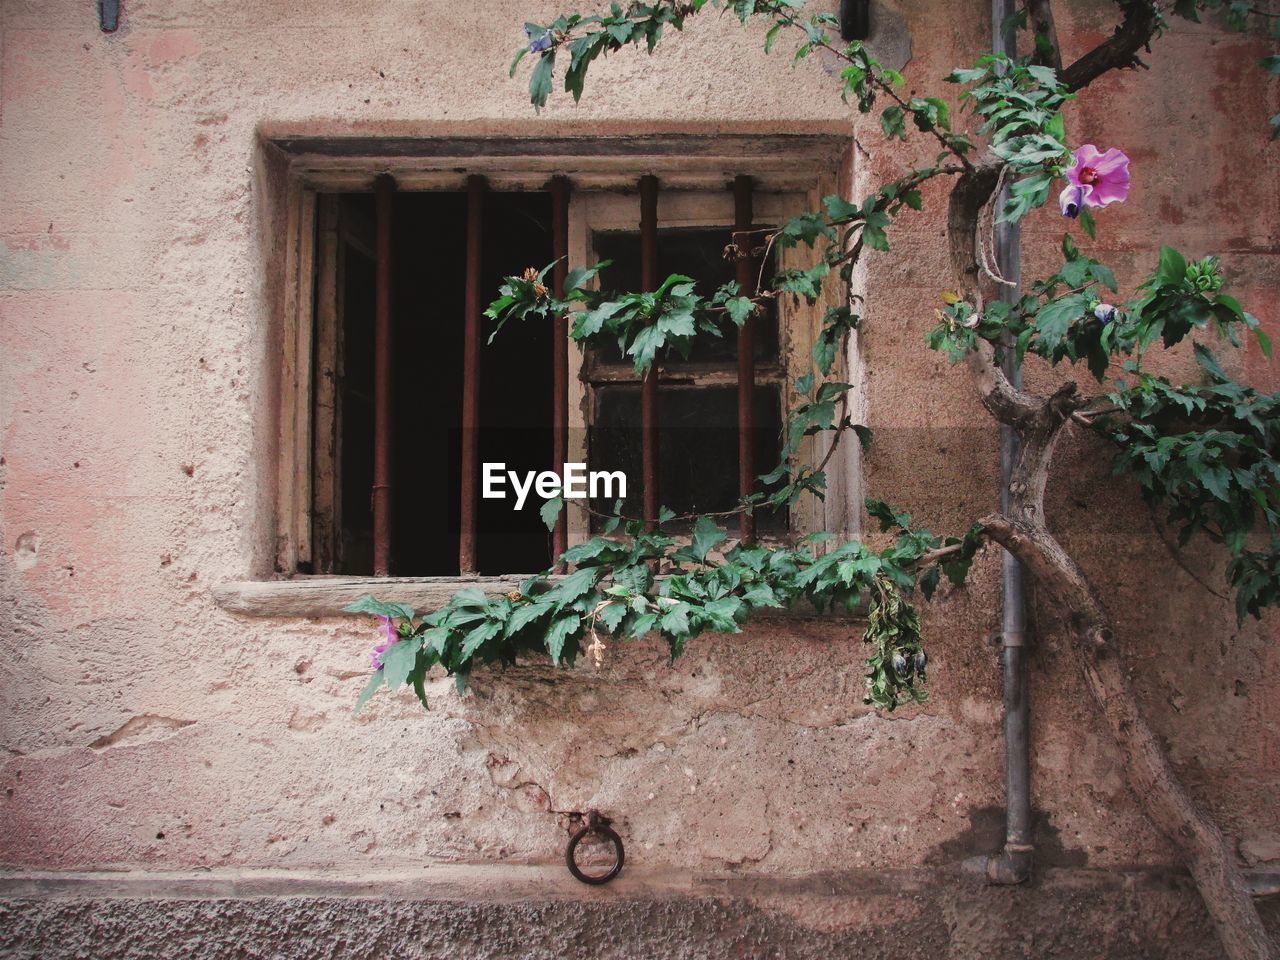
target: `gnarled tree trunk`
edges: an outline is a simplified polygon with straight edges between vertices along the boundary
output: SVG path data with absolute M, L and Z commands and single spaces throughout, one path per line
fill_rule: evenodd
M 974 369 L 983 403 L 996 419 L 1014 428 L 1022 443 L 1011 479 L 1008 513 L 989 516 L 982 521 L 988 535 L 1015 556 L 1057 602 L 1072 637 L 1072 650 L 1101 713 L 1123 755 L 1129 784 L 1151 822 L 1176 845 L 1193 877 L 1216 928 L 1226 956 L 1234 960 L 1267 960 L 1275 955 L 1234 854 L 1220 830 L 1196 806 L 1176 776 L 1158 740 L 1142 716 L 1113 642 L 1112 624 L 1102 602 L 1079 567 L 1048 530 L 1044 515 L 1044 495 L 1054 448 L 1063 428 L 1088 401 L 1071 382 L 1049 397 L 1035 397 L 1013 388 L 996 362 L 993 347 L 980 341 L 982 348 L 974 357 Z M 999 160 L 991 156 L 959 179 L 952 195 L 949 220 L 951 253 L 959 289 L 976 293 L 980 281 L 975 254 L 975 231 L 981 209 L 997 187 Z

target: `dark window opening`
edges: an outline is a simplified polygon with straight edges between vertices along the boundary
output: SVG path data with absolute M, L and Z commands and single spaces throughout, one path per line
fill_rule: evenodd
M 739 501 L 737 462 L 738 458 L 737 386 L 662 385 L 659 391 L 659 486 L 662 504 L 681 516 L 693 513 L 715 513 L 733 509 Z M 595 414 L 590 432 L 592 470 L 622 470 L 629 480 L 624 515 L 639 517 L 645 483 L 642 470 L 640 388 L 638 384 L 618 383 L 598 386 L 595 393 Z M 753 432 L 755 460 L 763 474 L 775 468 L 780 452 L 781 413 L 777 386 L 763 384 L 755 389 L 755 428 Z M 786 508 L 756 510 L 757 532 L 780 535 L 786 528 Z M 612 513 L 614 502 L 592 502 L 594 512 Z
M 393 478 L 392 573 L 398 576 L 446 576 L 459 574 L 459 523 L 466 213 L 466 194 L 458 192 L 396 193 L 393 202 L 392 263 Z M 366 576 L 373 572 L 372 523 L 374 268 L 372 258 L 346 243 L 339 272 L 341 372 L 334 387 L 340 412 L 334 465 L 341 478 L 340 547 L 328 572 Z M 492 344 L 481 342 L 479 461 L 500 462 L 519 472 L 550 469 L 552 445 L 551 328 L 533 323 L 508 325 Z M 480 286 L 485 304 L 497 291 L 503 277 L 551 262 L 550 199 L 546 193 L 490 193 L 485 196 Z M 534 502 L 515 512 L 511 500 L 480 500 L 477 522 L 477 565 L 481 573 L 535 572 L 551 562 L 548 534 Z M 368 194 L 341 198 L 343 214 L 373 222 L 374 203 Z M 485 320 L 481 339 L 486 342 L 492 326 Z

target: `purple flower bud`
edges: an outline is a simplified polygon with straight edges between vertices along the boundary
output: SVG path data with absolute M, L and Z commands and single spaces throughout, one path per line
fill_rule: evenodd
M 1095 317 L 1103 323 L 1108 323 L 1115 319 L 1116 315 L 1116 310 L 1115 306 L 1105 302 L 1095 305 L 1093 312 Z
M 381 629 L 385 639 L 375 647 L 371 657 L 371 663 L 374 669 L 381 669 L 383 665 L 380 655 L 393 645 L 399 641 L 399 634 L 391 618 L 380 614 L 378 618 L 381 623 Z
M 907 661 L 904 655 L 900 652 L 895 652 L 892 658 L 892 665 L 895 672 L 900 676 L 905 676 L 907 665 Z
M 1076 184 L 1069 184 L 1061 193 L 1059 197 L 1060 208 L 1064 216 L 1074 219 L 1079 216 L 1080 208 L 1084 205 L 1085 199 L 1092 190 L 1092 186 Z
M 535 35 L 534 31 L 527 25 L 525 31 L 526 35 L 530 41 L 528 47 L 530 53 L 538 53 L 548 49 L 552 46 L 553 40 L 551 33 L 549 30 L 543 32 L 539 35 Z
M 928 659 L 925 651 L 921 650 L 915 654 L 915 663 L 916 671 L 922 674 L 926 667 Z

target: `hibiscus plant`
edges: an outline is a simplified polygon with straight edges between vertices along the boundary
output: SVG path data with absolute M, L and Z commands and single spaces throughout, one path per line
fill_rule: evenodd
M 1024 286 L 1017 299 L 995 295 L 1009 285 L 994 263 L 993 222 L 1018 222 L 1057 196 L 1060 213 L 1094 238 L 1098 212 L 1127 198 L 1131 169 L 1122 147 L 1071 146 L 1066 124 L 1074 99 L 1102 73 L 1141 65 L 1138 56 L 1166 27 L 1164 5 L 1148 0 L 1117 0 L 1120 22 L 1113 35 L 1069 64 L 1062 59 L 1049 0 L 1028 0 L 1011 24 L 1031 31 L 1033 52 L 1023 58 L 988 53 L 948 76 L 976 129 L 961 130 L 946 98 L 904 94 L 903 79 L 860 43 L 834 40 L 835 17 L 803 12 L 799 0 L 651 0 L 526 26 L 527 42 L 515 60 L 534 57 L 529 96 L 538 109 L 550 98 L 558 65 L 565 90 L 580 98 L 590 63 L 632 45 L 652 50 L 663 35 L 716 6 L 768 24 L 766 49 L 787 36 L 796 40 L 795 60 L 814 54 L 839 63 L 841 95 L 864 114 L 876 110 L 886 138 L 929 137 L 937 144 L 935 161 L 884 184 L 859 201 L 829 195 L 820 209 L 776 225 L 768 244 L 814 248 L 814 266 L 779 270 L 767 289 L 701 291 L 687 277 L 671 276 L 654 292 L 621 293 L 597 289 L 597 267 L 574 269 L 558 297 L 542 281 L 547 269 L 508 278 L 487 314 L 496 322 L 547 322 L 572 310 L 572 338 L 585 347 L 620 351 L 643 377 L 670 350 L 685 354 L 696 339 L 731 333 L 768 299 L 792 296 L 815 304 L 828 284 L 848 285 L 867 250 L 888 250 L 894 223 L 922 207 L 922 184 L 949 180 L 948 239 L 955 291 L 945 291 L 925 345 L 967 365 L 987 411 L 1019 439 L 1006 507 L 946 536 L 918 527 L 906 511 L 868 499 L 867 512 L 889 536 L 881 547 L 819 535 L 785 547 L 732 541 L 715 517 L 686 517 L 692 536 L 674 535 L 670 510 L 651 525 L 613 513 L 601 533 L 558 558 L 570 573 L 533 575 L 508 596 L 461 589 L 443 608 L 425 613 L 365 596 L 348 610 L 380 616 L 383 634 L 360 705 L 380 687 L 410 686 L 424 703 L 427 672 L 439 666 L 464 686 L 477 663 L 510 663 L 526 652 L 571 665 L 584 652 L 599 660 L 610 640 L 660 635 L 676 657 L 703 631 L 736 633 L 757 611 L 806 602 L 820 609 L 862 610 L 866 619 L 866 702 L 886 710 L 925 699 L 928 663 L 915 603 L 932 598 L 943 577 L 959 587 L 981 545 L 995 542 L 1016 557 L 1058 607 L 1080 668 L 1125 761 L 1131 784 L 1154 824 L 1177 846 L 1196 881 L 1229 958 L 1273 956 L 1230 844 L 1184 790 L 1138 707 L 1109 616 L 1096 590 L 1045 522 L 1044 491 L 1056 441 L 1067 426 L 1096 432 L 1115 446 L 1114 468 L 1136 480 L 1143 495 L 1177 530 L 1182 544 L 1196 537 L 1219 545 L 1241 620 L 1280 603 L 1280 394 L 1262 394 L 1228 374 L 1216 356 L 1251 335 L 1269 357 L 1271 348 L 1257 320 L 1226 291 L 1217 257 L 1194 260 L 1167 246 L 1137 288 L 1123 295 L 1110 268 L 1065 235 L 1058 270 Z M 813 371 L 794 382 L 781 462 L 737 508 L 746 511 L 822 495 L 829 452 L 815 467 L 797 458 L 802 439 L 820 433 L 831 443 L 871 441 L 868 429 L 851 421 L 843 362 L 846 344 L 861 322 L 855 298 L 827 309 L 813 352 Z M 1082 364 L 1100 387 L 1087 392 L 1068 378 L 1048 397 L 1024 391 L 1008 373 L 1028 362 L 1028 353 L 1055 367 Z M 1143 366 L 1148 350 L 1174 347 L 1190 342 L 1201 373 L 1192 383 L 1177 383 Z M 1168 13 L 1191 19 L 1220 8 L 1232 27 L 1247 28 L 1255 12 L 1248 4 L 1176 0 Z M 542 508 L 549 528 L 565 505 L 557 499 Z M 1261 66 L 1280 73 L 1274 55 Z

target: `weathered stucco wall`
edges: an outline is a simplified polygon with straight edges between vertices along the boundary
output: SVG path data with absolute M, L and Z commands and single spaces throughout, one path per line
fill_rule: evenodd
M 673 666 L 654 644 L 622 646 L 605 672 L 554 673 L 540 665 L 480 677 L 463 700 L 443 678 L 428 687 L 435 710 L 424 715 L 409 695 L 381 696 L 355 719 L 350 708 L 363 681 L 371 633 L 365 622 L 252 620 L 219 610 L 209 587 L 269 571 L 273 546 L 274 361 L 266 266 L 272 245 L 259 124 L 330 133 L 557 133 L 847 130 L 858 135 L 859 182 L 868 185 L 933 152 L 927 143 L 884 149 L 873 121 L 854 126 L 826 71 L 760 53 L 761 33 L 708 17 L 649 57 L 621 55 L 596 67 L 581 106 L 559 97 L 538 120 L 506 68 L 523 20 L 550 19 L 558 3 L 128 3 L 117 35 L 100 34 L 91 2 L 6 2 L 0 9 L 0 524 L 2 781 L 0 863 L 19 869 L 317 867 L 349 872 L 442 862 L 555 862 L 566 840 L 561 812 L 598 807 L 616 818 L 637 867 L 789 873 L 944 864 L 997 845 L 1002 803 L 996 555 L 983 556 L 968 587 L 928 609 L 934 699 L 886 718 L 862 708 L 859 625 L 782 620 L 735 637 L 706 637 Z M 1110 604 L 1146 710 L 1195 794 L 1240 841 L 1248 862 L 1280 862 L 1280 656 L 1273 618 L 1237 629 L 1231 608 L 1171 563 L 1131 485 L 1111 480 L 1101 447 L 1076 435 L 1062 443 L 1051 516 Z M 1122 146 L 1135 161 L 1130 202 L 1103 215 L 1101 248 L 1127 283 L 1151 267 L 1161 241 L 1198 255 L 1220 253 L 1245 302 L 1271 327 L 1280 321 L 1276 225 L 1280 180 L 1264 128 L 1276 91 L 1253 66 L 1263 42 L 1179 21 L 1153 48 L 1150 71 L 1105 78 L 1068 122 L 1072 141 Z M 997 437 L 963 373 L 919 346 L 947 276 L 941 194 L 930 190 L 925 213 L 904 222 L 893 253 L 873 256 L 867 271 L 866 402 L 877 442 L 866 464 L 869 492 L 909 508 L 936 530 L 959 530 L 996 500 Z M 1038 609 L 1033 685 L 1035 805 L 1042 815 L 1041 863 L 1095 867 L 1167 863 L 1171 851 L 1144 821 L 1048 611 Z M 988 46 L 988 4 L 899 3 L 913 39 L 913 89 Z M 1114 24 L 1108 2 L 1063 3 L 1058 26 L 1070 50 L 1101 40 Z M 1049 209 L 1025 229 L 1028 273 L 1050 266 L 1063 223 Z M 1250 345 L 1236 363 L 1273 389 L 1280 378 Z M 1210 550 L 1188 550 L 1187 565 L 1216 582 L 1225 560 Z

